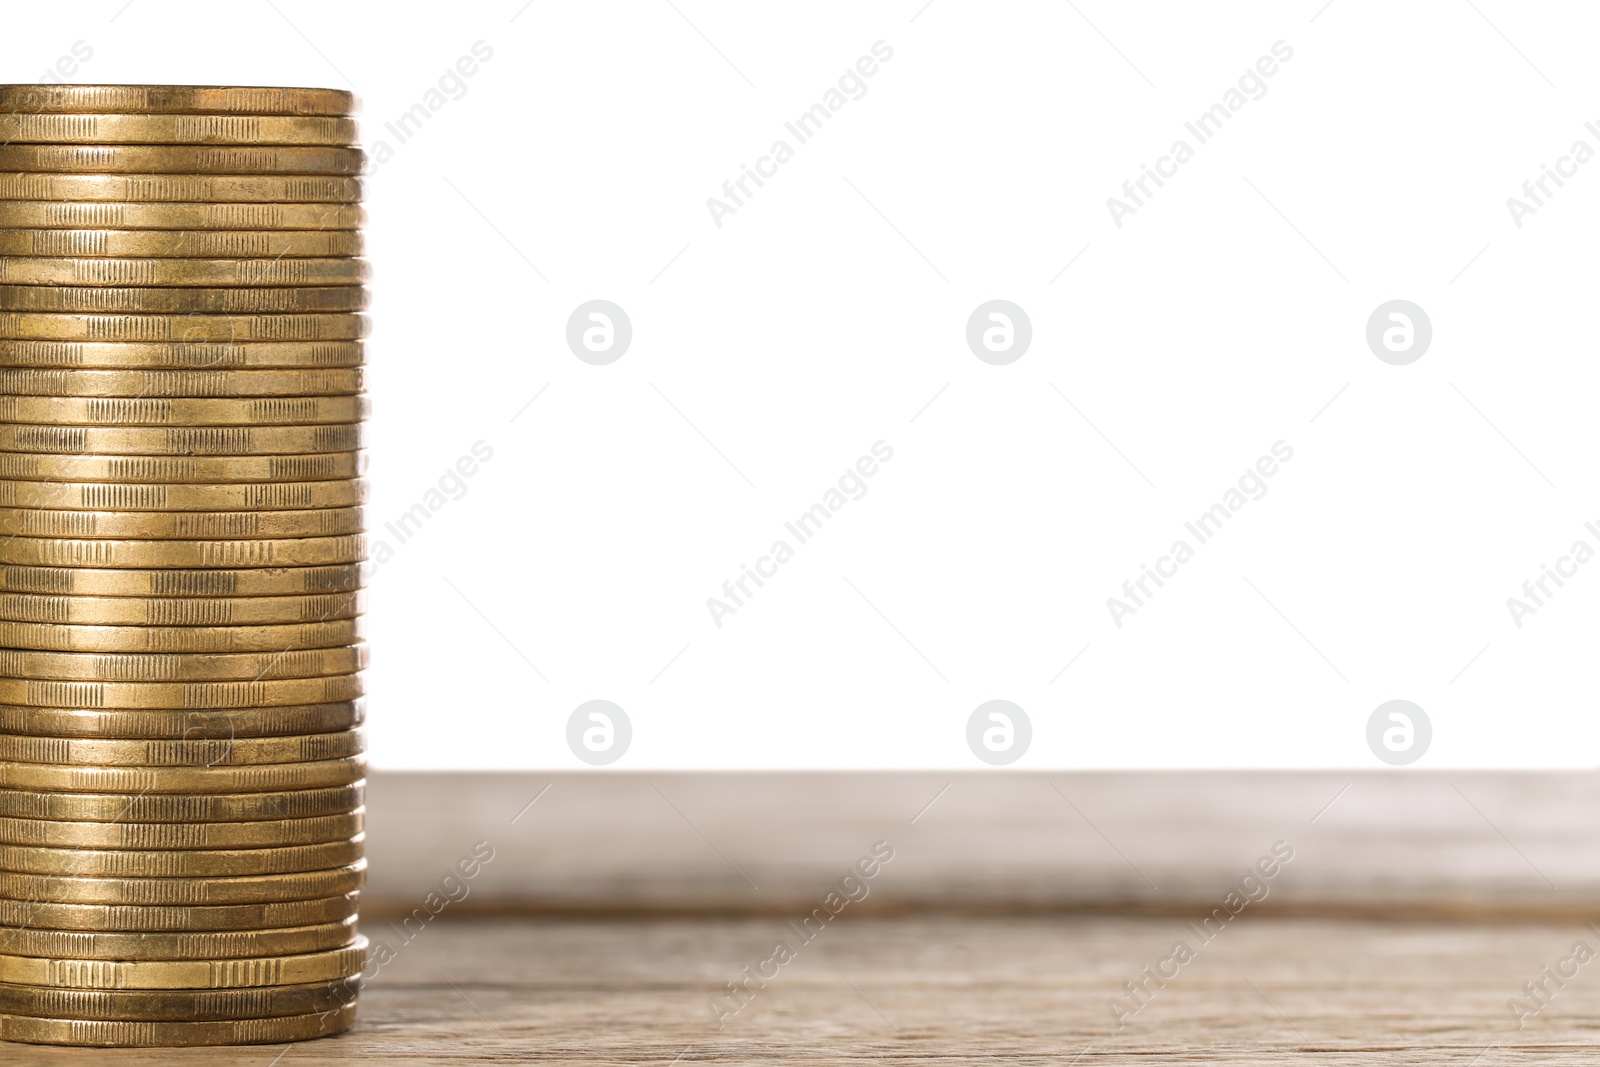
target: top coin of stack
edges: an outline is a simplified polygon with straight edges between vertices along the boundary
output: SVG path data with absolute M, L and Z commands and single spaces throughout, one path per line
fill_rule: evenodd
M 353 925 L 364 872 L 362 628 L 366 292 L 356 100 L 339 90 L 252 87 L 0 85 L 0 1039 L 107 1046 L 278 1043 L 335 1033 L 352 1026 L 365 946 Z

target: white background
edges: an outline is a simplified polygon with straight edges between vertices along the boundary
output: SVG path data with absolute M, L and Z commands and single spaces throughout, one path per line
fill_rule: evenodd
M 1405 697 L 1429 711 L 1435 740 L 1420 766 L 1587 767 L 1596 737 L 1593 644 L 1600 562 L 1591 563 L 1517 629 L 1505 603 L 1597 521 L 1594 320 L 1597 160 L 1516 228 L 1505 202 L 1600 119 L 1596 13 L 1586 5 L 1352 0 L 1234 4 L 713 2 L 366 4 L 114 2 L 7 6 L 3 79 L 34 82 L 79 40 L 94 52 L 71 80 L 351 86 L 363 96 L 365 136 L 394 150 L 371 178 L 373 532 L 396 552 L 376 573 L 371 606 L 372 756 L 385 767 L 575 767 L 564 724 L 580 701 L 606 697 L 629 711 L 635 740 L 616 767 L 979 767 L 964 743 L 966 718 L 980 701 L 1006 697 L 1029 711 L 1035 739 L 1019 767 L 1375 766 L 1364 725 L 1379 702 Z M 1120 630 L 1105 603 L 1281 439 L 1295 457 Z M 705 605 L 880 439 L 895 456 L 720 630 Z M 1158 157 L 1280 39 L 1294 57 L 1119 230 L 1105 201 Z M 719 229 L 705 205 L 837 82 L 879 40 L 894 50 L 866 87 Z M 1432 317 L 1433 346 L 1409 367 L 1380 363 L 1363 339 L 1368 314 L 1395 297 L 1415 301 Z M 967 316 L 991 298 L 1014 300 L 1032 318 L 1033 346 L 1009 367 L 981 363 L 965 345 Z M 632 318 L 632 347 L 609 367 L 579 362 L 563 339 L 568 315 L 594 297 L 616 301 Z M 494 457 L 403 546 L 383 531 L 479 440 Z M 481 40 L 494 53 L 406 144 L 385 131 Z

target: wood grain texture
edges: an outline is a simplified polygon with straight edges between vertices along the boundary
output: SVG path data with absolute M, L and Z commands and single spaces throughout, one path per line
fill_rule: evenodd
M 1204 947 L 1178 918 L 1043 917 L 878 919 L 846 910 L 718 1029 L 708 1005 L 747 964 L 767 956 L 775 939 L 799 940 L 779 918 L 616 920 L 440 919 L 399 950 L 363 996 L 361 1021 L 352 1035 L 292 1046 L 279 1067 L 331 1067 L 362 1063 L 452 1067 L 467 1063 L 628 1064 L 762 1064 L 1115 1065 L 1253 1064 L 1424 1065 L 1594 1064 L 1600 1053 L 1600 962 L 1592 962 L 1519 1031 L 1505 1002 L 1582 937 L 1593 948 L 1600 940 L 1580 924 L 1457 924 L 1275 919 L 1246 912 Z M 282 1048 L 101 1053 L 4 1045 L 0 1062 L 18 1067 L 272 1065 Z M 1182 937 L 1198 948 L 1194 958 L 1120 1031 L 1105 1002 Z
M 1302 1064 L 1425 1065 L 1592 1064 L 1600 1058 L 1600 962 L 1589 962 L 1558 987 L 1540 972 L 1570 959 L 1577 941 L 1599 953 L 1600 850 L 1595 849 L 1596 776 L 1584 774 L 908 774 L 584 774 L 375 774 L 369 799 L 370 890 L 362 930 L 386 948 L 354 1034 L 288 1048 L 102 1053 L 5 1045 L 0 1064 L 47 1067 L 244 1064 L 319 1067 L 353 1063 L 748 1064 Z M 780 939 L 794 956 L 761 986 L 728 1000 L 730 985 L 772 957 Z M 881 840 L 895 851 L 867 880 L 840 881 Z M 1520 1027 L 1508 1003 L 1545 980 L 1544 1005 Z M 1294 852 L 1268 879 L 1241 883 L 1278 841 Z M 829 891 L 861 897 L 832 918 Z M 1173 973 L 1168 959 L 1181 939 L 1192 956 Z M 1110 998 L 1138 1011 L 1119 1029 Z M 806 941 L 797 927 L 809 914 L 819 932 Z M 1128 981 L 1150 990 L 1130 1000 Z
M 877 772 L 373 774 L 369 798 L 368 843 L 371 871 L 363 913 L 374 917 L 407 913 L 475 841 L 489 841 L 496 853 L 456 912 L 781 914 L 809 904 L 877 839 L 891 842 L 899 856 L 864 906 L 867 910 L 1104 910 L 1180 914 L 1207 907 L 1278 839 L 1291 843 L 1298 857 L 1273 887 L 1267 910 L 1316 914 L 1592 918 L 1600 890 L 1600 777 L 1595 773 L 1406 772 L 881 773 Z

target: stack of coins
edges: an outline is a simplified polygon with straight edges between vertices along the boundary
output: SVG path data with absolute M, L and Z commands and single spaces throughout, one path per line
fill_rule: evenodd
M 364 874 L 361 589 L 364 580 L 363 377 L 367 264 L 362 258 L 359 151 L 352 94 L 320 89 L 147 86 L 0 86 L 0 1038 L 39 1043 L 118 1046 L 278 1043 L 336 1033 L 352 1025 L 365 948 L 354 919 Z

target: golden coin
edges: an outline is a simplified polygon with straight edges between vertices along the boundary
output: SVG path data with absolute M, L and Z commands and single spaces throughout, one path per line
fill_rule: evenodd
M 18 1015 L 0 1015 L 0 1040 L 45 1045 L 112 1048 L 198 1047 L 233 1045 L 271 1045 L 320 1038 L 342 1033 L 355 1026 L 357 1006 L 353 1003 L 313 1014 L 227 1021 L 90 1021 L 77 1018 L 41 1018 Z
M 18 452 L 131 455 L 212 455 L 305 454 L 356 451 L 365 446 L 364 424 L 352 423 L 296 427 L 105 428 L 99 427 L 0 424 L 0 450 Z M 223 374 L 231 372 L 188 372 L 208 374 Z M 151 373 L 186 373 L 164 371 Z
M 231 795 L 179 794 L 147 794 L 143 795 L 40 793 L 0 790 L 0 816 L 10 818 L 41 819 L 68 822 L 92 821 L 114 823 L 229 823 L 311 818 L 350 813 L 364 806 L 365 790 L 363 782 L 342 786 L 281 792 L 260 792 Z M 283 925 L 303 925 L 292 921 Z
M 356 921 L 352 919 L 340 922 L 276 930 L 227 931 L 191 933 L 98 932 L 0 928 L 0 954 L 33 957 L 137 961 L 215 959 L 308 954 L 352 945 L 356 936 Z
M 266 456 L 113 455 L 105 456 L 73 454 L 55 455 L 33 452 L 0 452 L 0 479 L 30 482 L 45 481 L 140 483 L 172 483 L 176 484 L 329 481 L 358 478 L 366 474 L 367 452 L 359 451 Z
M 228 114 L 349 116 L 359 110 L 359 99 L 352 93 L 335 89 L 237 86 L 147 85 L 94 85 L 20 84 L 0 86 L 0 110 L 32 114 L 87 113 L 173 114 L 219 112 Z
M 169 314 L 190 312 L 233 314 L 323 312 L 356 312 L 365 310 L 370 302 L 366 288 L 353 286 L 217 288 L 0 286 L 0 310 L 44 312 Z
M 0 897 L 24 902 L 109 905 L 190 906 L 280 902 L 319 899 L 359 891 L 365 879 L 366 860 L 342 868 L 293 874 L 187 879 L 75 878 L 0 872 Z M 258 984 L 289 984 L 320 979 L 283 975 L 274 981 Z M 19 982 L 0 963 L 0 982 Z M 255 984 L 244 982 L 225 982 L 220 985 Z
M 65 229 L 0 228 L 0 255 L 48 257 L 130 257 L 145 256 L 215 258 L 282 257 L 337 257 L 362 255 L 364 243 L 360 232 L 303 230 L 272 231 Z
M 303 678 L 347 674 L 366 668 L 369 656 L 366 644 L 332 648 L 230 653 L 88 653 L 0 648 L 0 676 L 16 679 L 46 679 L 84 681 L 133 682 L 258 680 L 266 678 Z
M 364 855 L 364 834 L 348 840 L 317 844 L 258 849 L 204 850 L 102 850 L 0 845 L 0 871 L 78 877 L 161 877 L 184 878 L 298 873 L 346 866 Z M 0 954 L 13 950 L 0 948 Z
M 0 621 L 0 639 L 17 649 L 79 653 L 167 654 L 172 653 L 278 653 L 285 649 L 330 649 L 363 641 L 366 632 L 363 620 L 336 620 L 316 623 L 235 627 L 143 627 L 71 626 Z
M 223 628 L 210 625 L 57 625 L 52 622 L 0 622 L 0 641 L 11 647 L 70 653 L 274 653 L 286 648 L 330 648 L 357 643 L 365 636 L 365 623 L 359 619 L 338 619 L 328 622 L 298 622 L 286 625 L 232 625 Z
M 0 336 L 13 339 L 103 341 L 235 342 L 301 340 L 350 340 L 365 337 L 370 326 L 366 316 L 358 313 L 327 313 L 243 315 L 174 314 L 103 315 L 68 313 L 0 312 Z
M 138 483 L 220 483 L 327 481 L 360 477 L 366 473 L 367 456 L 366 452 L 320 453 L 279 456 L 136 456 L 52 455 L 28 452 L 0 452 L 0 480 Z
M 55 114 L 23 112 L 0 113 L 0 140 L 15 144 L 134 145 L 167 144 L 192 145 L 304 145 L 347 146 L 359 144 L 359 128 L 355 119 L 317 116 L 280 116 L 113 114 Z
M 359 230 L 366 224 L 365 210 L 356 203 L 139 203 L 123 201 L 90 202 L 49 199 L 45 200 L 0 200 L 0 227 L 89 229 L 98 228 L 179 230 Z
M 339 733 L 360 727 L 366 719 L 363 699 L 327 704 L 265 708 L 208 710 L 144 709 L 80 709 L 0 705 L 0 733 L 103 740 L 112 739 L 177 741 L 236 740 L 322 733 Z
M 324 368 L 357 367 L 364 363 L 364 344 L 360 341 L 294 342 L 253 342 L 240 344 L 108 342 L 99 343 L 10 340 L 0 339 L 0 366 L 60 368 L 112 368 L 192 370 L 275 368 Z
M 42 510 L 0 508 L 0 536 L 154 539 L 191 539 L 298 538 L 358 533 L 365 527 L 362 507 L 275 511 L 189 512 L 129 512 Z
M 367 768 L 364 756 L 286 764 L 257 764 L 211 767 L 99 767 L 83 765 L 41 764 L 0 761 L 0 789 L 100 793 L 159 793 L 164 794 L 278 792 L 316 789 L 352 784 L 363 779 Z
M 368 485 L 362 478 L 320 482 L 211 484 L 151 483 L 135 485 L 118 484 L 9 481 L 0 480 L 0 506 L 45 510 L 171 511 L 304 510 L 358 506 L 366 502 Z
M 355 1001 L 360 985 L 359 976 L 330 982 L 236 990 L 184 991 L 136 990 L 72 990 L 49 987 L 0 984 L 0 1014 L 83 1020 L 125 1020 L 141 1022 L 231 1021 L 326 1012 Z
M 104 370 L 0 369 L 0 392 L 21 395 L 143 397 L 216 397 L 346 395 L 360 394 L 364 386 L 364 370 L 360 367 L 331 369 L 209 370 Z
M 0 926 L 78 930 L 142 932 L 181 932 L 288 928 L 341 921 L 357 914 L 359 893 L 345 892 L 327 898 L 221 906 L 169 906 L 53 904 L 40 901 L 0 899 Z
M 0 396 L 0 422 L 129 426 L 296 425 L 358 422 L 369 417 L 369 400 L 363 396 L 240 398 L 217 399 L 211 398 L 97 398 Z
M 47 285 L 137 287 L 189 286 L 198 287 L 238 286 L 285 287 L 340 286 L 364 284 L 370 277 L 370 266 L 367 260 L 352 258 L 282 258 L 268 259 L 0 257 L 0 283 L 19 285 Z
M 336 620 L 299 624 L 232 627 L 70 626 L 0 621 L 0 641 L 11 648 L 86 653 L 134 653 L 263 652 L 296 649 L 329 648 L 357 643 L 364 638 L 365 625 L 362 620 Z
M 204 877 L 234 877 L 315 872 L 348 865 L 362 858 L 364 851 L 364 834 L 350 839 L 316 844 L 254 849 L 132 851 L 0 845 L 0 872 L 93 878 Z M 20 955 L 46 955 L 51 953 L 21 952 Z M 0 953 L 15 951 L 1 948 Z
M 168 174 L 121 175 L 113 174 L 0 173 L 0 199 L 28 201 L 167 203 L 187 202 L 358 205 L 362 196 L 362 178 L 335 176 L 255 176 Z
M 330 981 L 359 973 L 365 966 L 367 939 L 359 935 L 350 946 L 319 952 L 284 956 L 252 957 L 222 961 L 186 960 L 145 961 L 82 960 L 0 955 L 0 983 L 96 989 L 208 989 L 253 987 Z
M 161 598 L 186 597 L 280 597 L 298 594 L 315 595 L 353 592 L 365 586 L 368 569 L 364 563 L 324 567 L 294 567 L 238 570 L 113 570 L 67 567 L 26 567 L 0 566 L 0 591 L 23 593 L 44 593 L 71 596 Z
M 363 833 L 364 811 L 319 818 L 231 823 L 170 823 L 70 822 L 0 818 L 0 843 L 72 849 L 183 849 L 273 848 L 338 841 Z
M 353 618 L 364 610 L 364 594 L 356 591 L 308 595 L 227 597 L 210 595 L 161 597 L 121 596 L 48 596 L 24 594 L 0 594 L 0 619 L 23 623 L 155 627 L 242 627 L 283 624 L 308 624 Z
M 40 680 L 0 679 L 0 702 L 49 707 L 147 708 L 194 710 L 274 706 L 286 704 L 330 703 L 356 699 L 364 694 L 364 683 L 358 674 L 286 680 L 167 683 L 141 682 L 81 682 Z
M 80 709 L 0 705 L 0 732 L 23 735 L 95 739 L 176 740 L 192 741 L 286 736 L 346 731 L 361 726 L 365 720 L 365 700 L 356 700 L 329 704 L 217 710 L 111 709 Z
M 0 564 L 51 566 L 125 568 L 248 568 L 299 567 L 359 562 L 368 558 L 365 535 L 341 535 L 336 537 L 213 541 L 164 540 L 140 541 L 104 539 L 24 538 L 0 538 Z
M 367 939 L 359 934 L 350 943 L 333 949 L 285 955 L 242 957 L 211 961 L 194 959 L 148 960 L 112 960 L 0 955 L 0 980 L 8 984 L 100 990 L 175 989 L 201 990 L 234 989 L 329 982 L 361 974 L 366 964 Z
M 164 740 L 78 739 L 38 736 L 0 735 L 0 761 L 79 765 L 155 767 L 162 766 L 204 767 L 306 762 L 345 758 L 361 754 L 365 747 L 364 730 L 349 730 L 344 732 L 261 738 L 225 738 L 170 741 Z
M 81 173 L 143 174 L 147 173 L 269 175 L 358 175 L 365 169 L 365 152 L 353 147 L 255 147 L 168 145 L 128 145 L 104 146 L 0 144 L 0 170 Z

